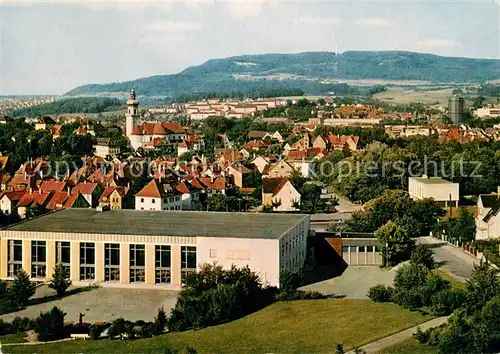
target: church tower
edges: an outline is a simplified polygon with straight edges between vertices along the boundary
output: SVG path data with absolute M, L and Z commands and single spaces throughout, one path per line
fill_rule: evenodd
M 140 117 L 138 107 L 139 103 L 136 99 L 135 91 L 132 87 L 129 98 L 127 102 L 126 125 L 126 136 L 130 138 L 134 129 L 136 128 L 137 124 Z

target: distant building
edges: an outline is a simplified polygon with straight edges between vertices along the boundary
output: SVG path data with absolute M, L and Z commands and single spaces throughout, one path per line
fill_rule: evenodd
M 495 107 L 491 108 L 481 108 L 477 109 L 474 113 L 474 116 L 481 118 L 500 117 L 500 107 Z
M 459 124 L 463 121 L 464 115 L 464 101 L 463 97 L 462 97 L 454 95 L 450 98 L 449 102 L 449 106 L 448 110 L 449 116 L 450 119 L 453 124 Z
M 459 184 L 448 181 L 438 177 L 428 177 L 424 175 L 421 177 L 410 177 L 409 180 L 408 191 L 411 198 L 417 200 L 421 199 L 432 198 L 442 206 L 445 207 L 457 207 L 459 199 Z

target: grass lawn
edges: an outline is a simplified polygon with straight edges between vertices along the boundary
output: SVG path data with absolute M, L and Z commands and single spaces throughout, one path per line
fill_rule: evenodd
M 460 288 L 465 290 L 466 288 L 466 283 L 458 280 L 447 272 L 447 271 L 437 268 L 439 269 L 434 269 L 433 272 L 434 274 L 439 276 L 446 280 L 448 280 L 453 287 Z
M 112 340 L 86 341 L 73 341 L 43 345 L 6 347 L 1 349 L 8 353 L 109 353 L 113 352 L 130 353 L 164 353 L 163 346 L 168 344 L 180 348 L 192 347 L 200 353 L 313 353 L 335 352 L 336 343 L 343 343 L 345 349 L 354 346 L 359 346 L 413 326 L 430 319 L 430 316 L 424 316 L 416 312 L 410 312 L 392 303 L 374 303 L 368 300 L 327 299 L 286 302 L 278 302 L 258 312 L 233 322 L 200 330 L 168 334 L 148 339 L 125 341 Z
M 430 346 L 425 344 L 421 344 L 416 340 L 411 338 L 395 346 L 385 349 L 378 354 L 439 354 L 439 349 L 435 346 Z
M 25 332 L 23 332 L 21 333 L 8 334 L 6 335 L 0 336 L 0 343 L 4 344 L 5 343 L 21 343 L 26 342 L 27 336 Z

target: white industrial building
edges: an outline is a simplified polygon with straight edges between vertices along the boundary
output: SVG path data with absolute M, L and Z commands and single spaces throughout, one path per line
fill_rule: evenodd
M 259 275 L 265 284 L 279 285 L 280 272 L 286 270 L 297 272 L 301 270 L 306 258 L 307 242 L 310 226 L 309 215 L 289 214 L 238 213 L 120 210 L 98 211 L 91 209 L 67 209 L 47 214 L 0 230 L 0 278 L 11 280 L 22 267 L 33 279 L 43 281 L 50 277 L 56 263 L 60 263 L 69 270 L 71 280 L 77 285 L 98 283 L 103 286 L 144 287 L 176 290 L 181 287 L 183 276 L 198 269 L 205 263 L 216 263 L 225 267 L 247 265 Z
M 437 202 L 444 207 L 457 207 L 459 199 L 459 184 L 448 181 L 438 177 L 429 177 L 424 175 L 421 177 L 409 177 L 408 191 L 411 198 L 416 200 L 430 198 L 434 199 Z

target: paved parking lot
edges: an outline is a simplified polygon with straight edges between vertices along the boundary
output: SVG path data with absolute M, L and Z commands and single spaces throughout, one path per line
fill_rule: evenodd
M 54 306 L 58 306 L 66 312 L 66 321 L 71 321 L 78 322 L 80 313 L 85 313 L 84 322 L 105 321 L 111 321 L 120 317 L 134 321 L 139 320 L 152 321 L 156 315 L 158 310 L 162 305 L 168 314 L 175 305 L 178 293 L 174 291 L 147 289 L 113 288 L 103 288 L 105 287 L 68 296 L 62 299 L 30 306 L 24 310 L 0 316 L 3 320 L 10 321 L 17 316 L 37 317 L 41 311 L 48 311 Z M 55 293 L 44 285 L 37 290 L 37 296 L 41 296 Z
M 393 285 L 395 270 L 386 270 L 382 269 L 377 266 L 348 266 L 342 275 L 316 283 L 308 285 L 302 288 L 304 290 L 318 291 L 326 295 L 345 296 L 343 297 L 354 299 L 367 299 L 366 295 L 369 289 L 374 286 L 380 284 L 389 285 Z

